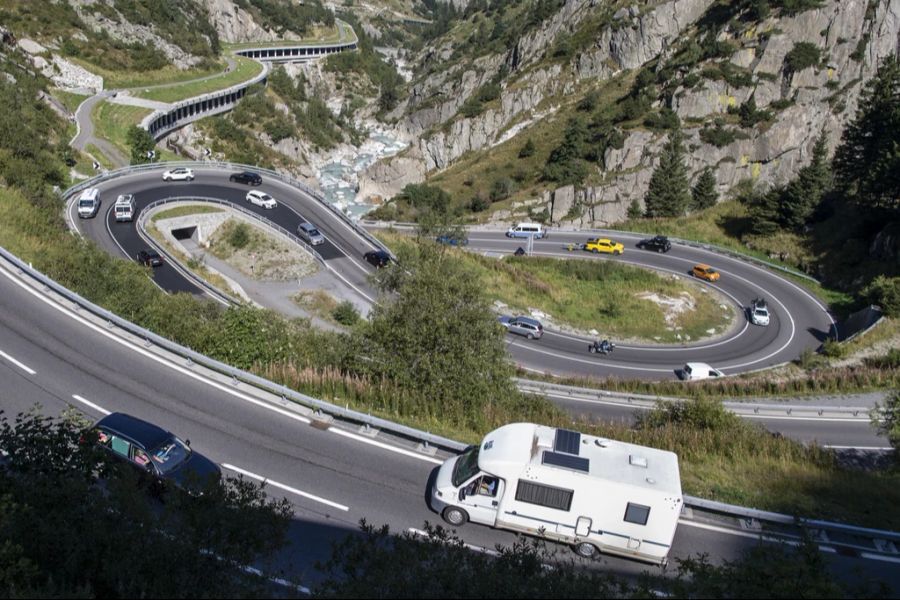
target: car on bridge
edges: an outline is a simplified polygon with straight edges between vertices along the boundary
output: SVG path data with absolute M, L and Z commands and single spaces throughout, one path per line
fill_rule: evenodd
M 705 264 L 696 264 L 691 271 L 691 275 L 697 278 L 703 279 L 710 282 L 717 282 L 720 278 L 720 273 L 710 266 Z
M 165 181 L 192 181 L 195 177 L 191 168 L 180 167 L 178 168 L 168 170 L 163 173 L 162 178 Z
M 609 253 L 615 255 L 621 255 L 624 251 L 624 244 L 604 238 L 595 238 L 593 239 L 589 239 L 584 245 L 584 250 L 595 253 Z
M 262 183 L 262 179 L 260 175 L 256 173 L 248 171 L 243 171 L 245 172 L 235 173 L 230 175 L 229 180 L 231 182 L 242 183 L 248 185 L 259 185 Z
M 671 248 L 671 243 L 666 236 L 659 235 L 646 239 L 637 242 L 636 247 L 640 249 L 655 251 L 658 253 L 663 253 L 668 252 Z
M 540 339 L 543 334 L 543 326 L 539 321 L 531 317 L 519 316 L 515 317 L 504 315 L 498 317 L 498 322 L 506 328 L 508 332 L 524 336 L 529 339 Z
M 257 206 L 267 209 L 274 209 L 277 205 L 277 201 L 270 195 L 264 192 L 257 190 L 253 190 L 247 193 L 246 198 L 247 201 Z
M 123 413 L 111 413 L 96 423 L 92 429 L 92 437 L 101 448 L 109 452 L 112 457 L 134 468 L 154 492 L 164 492 L 174 488 L 180 489 L 192 495 L 201 495 L 205 486 L 218 482 L 221 478 L 221 471 L 217 464 L 190 448 L 190 442 L 181 440 L 168 431 L 153 424 Z
M 140 264 L 151 267 L 163 266 L 163 260 L 161 255 L 154 249 L 146 249 L 138 252 L 137 256 L 137 260 Z

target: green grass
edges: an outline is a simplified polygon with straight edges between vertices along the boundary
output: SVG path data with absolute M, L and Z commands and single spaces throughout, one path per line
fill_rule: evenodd
M 56 88 L 51 88 L 50 91 L 51 95 L 58 100 L 72 113 L 74 113 L 82 102 L 90 96 L 66 91 Z
M 223 51 L 228 51 L 239 50 L 247 48 L 260 48 L 285 46 L 298 44 L 309 45 L 313 45 L 332 44 L 341 41 L 341 32 L 337 23 L 334 27 L 325 27 L 319 26 L 314 28 L 312 35 L 302 38 L 274 40 L 276 41 L 251 42 L 233 43 L 223 44 Z M 349 36 L 347 41 L 351 40 L 353 36 Z
M 93 155 L 96 159 L 105 169 L 110 170 L 115 169 L 115 166 L 95 144 L 88 144 L 85 149 L 87 153 Z M 86 172 L 94 174 L 94 171 L 92 167 Z
M 512 313 L 527 313 L 528 308 L 535 308 L 550 315 L 554 323 L 567 325 L 585 331 L 596 328 L 604 336 L 674 343 L 708 337 L 707 329 L 723 333 L 733 321 L 734 313 L 729 302 L 698 283 L 619 263 L 614 260 L 565 260 L 541 257 L 508 257 L 500 260 L 458 250 L 458 255 L 482 281 L 488 298 L 506 303 Z M 663 308 L 656 302 L 638 296 L 648 293 L 670 298 L 689 298 L 694 306 L 667 323 Z M 380 237 L 394 247 L 413 243 L 410 238 L 388 233 L 378 233 Z
M 105 69 L 93 63 L 73 57 L 67 57 L 67 59 L 104 78 L 104 89 L 122 89 L 169 84 L 188 81 L 224 71 L 226 64 L 224 60 L 219 60 L 215 65 L 202 68 L 180 69 L 170 64 L 162 68 L 148 71 L 121 71 Z
M 138 125 L 144 117 L 154 112 L 150 109 L 126 105 L 115 104 L 104 101 L 97 104 L 92 111 L 91 118 L 95 127 L 95 134 L 111 143 L 119 149 L 125 157 L 129 157 L 131 153 L 127 140 L 127 131 L 133 125 Z
M 322 319 L 328 322 L 337 324 L 333 314 L 339 303 L 333 296 L 323 290 L 312 290 L 310 291 L 301 291 L 292 296 L 291 299 L 297 306 L 313 315 Z
M 154 222 L 160 220 L 195 214 L 216 213 L 224 211 L 216 206 L 202 205 L 190 205 L 188 206 L 180 206 L 156 212 L 150 219 Z
M 229 73 L 223 73 L 219 76 L 201 81 L 190 81 L 181 85 L 156 89 L 134 89 L 134 95 L 148 99 L 163 102 L 174 102 L 211 92 L 227 88 L 253 78 L 263 70 L 263 66 L 255 60 L 237 56 L 235 59 L 237 64 L 234 70 Z

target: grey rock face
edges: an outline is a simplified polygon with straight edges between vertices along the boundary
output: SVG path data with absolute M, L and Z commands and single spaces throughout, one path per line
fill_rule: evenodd
M 207 9 L 210 19 L 222 41 L 230 43 L 269 41 L 280 39 L 279 35 L 265 29 L 256 22 L 251 14 L 237 6 L 232 0 L 200 0 L 201 4 Z

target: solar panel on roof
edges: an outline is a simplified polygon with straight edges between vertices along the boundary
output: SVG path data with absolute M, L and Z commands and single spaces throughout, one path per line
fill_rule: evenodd
M 562 453 L 545 451 L 542 456 L 542 464 L 556 466 L 587 473 L 589 472 L 589 459 Z
M 581 434 L 572 430 L 557 429 L 555 441 L 554 450 L 558 452 L 562 452 L 575 455 L 579 455 L 579 449 Z

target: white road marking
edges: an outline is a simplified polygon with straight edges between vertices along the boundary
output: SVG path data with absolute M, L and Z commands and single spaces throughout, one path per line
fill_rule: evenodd
M 0 356 L 1 356 L 21 369 L 26 372 L 30 375 L 35 375 L 37 371 L 35 371 L 6 353 L 0 350 Z
M 349 511 L 349 507 L 286 485 L 227 463 L 223 463 L 221 466 L 227 469 L 264 483 L 269 486 L 275 487 L 296 495 L 324 504 L 343 511 Z
M 72 398 L 86 405 L 99 412 L 105 416 L 111 414 L 111 412 L 88 400 L 77 394 L 73 394 Z
M 333 427 L 329 427 L 328 431 L 339 435 L 348 438 L 393 452 L 435 464 L 441 465 L 444 461 L 412 451 L 388 444 L 363 436 L 357 435 L 341 429 Z

